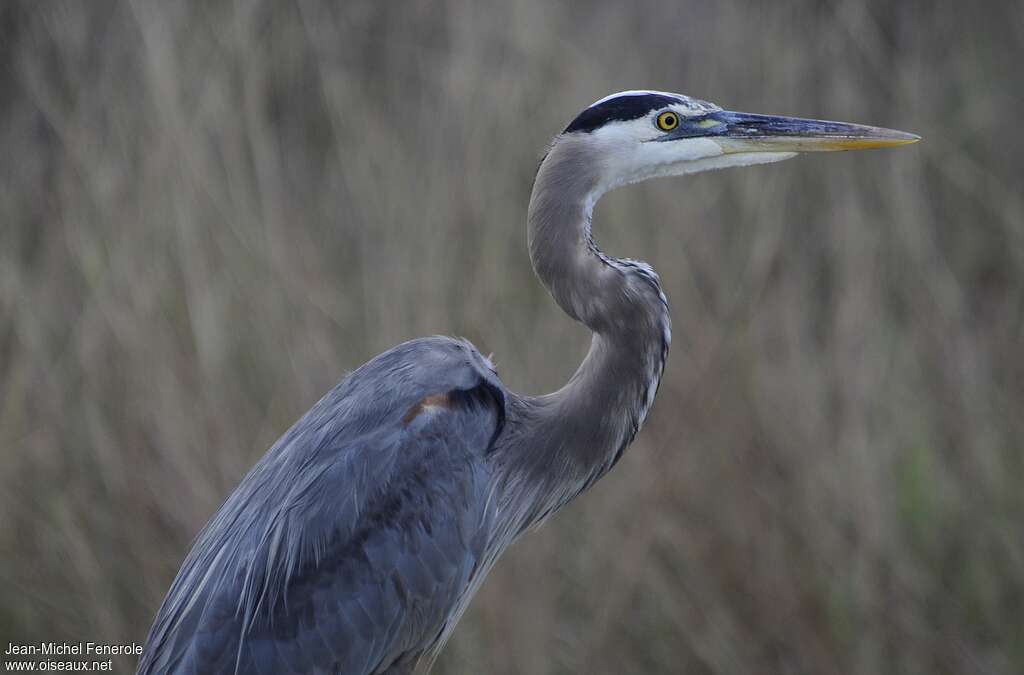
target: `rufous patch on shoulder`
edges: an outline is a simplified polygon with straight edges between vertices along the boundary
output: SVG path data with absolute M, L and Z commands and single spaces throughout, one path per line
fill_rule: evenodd
M 427 396 L 421 401 L 412 406 L 402 420 L 404 425 L 409 425 L 416 417 L 425 412 L 430 412 L 437 409 L 450 407 L 450 400 L 447 393 L 439 393 Z

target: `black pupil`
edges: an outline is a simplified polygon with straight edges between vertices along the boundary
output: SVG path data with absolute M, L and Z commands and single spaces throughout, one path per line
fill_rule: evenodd
M 663 120 L 663 124 L 666 126 L 673 126 L 675 122 L 675 119 L 673 115 L 666 115 Z

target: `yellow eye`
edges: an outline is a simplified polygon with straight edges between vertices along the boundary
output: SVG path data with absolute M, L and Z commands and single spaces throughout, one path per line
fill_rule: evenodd
M 658 115 L 657 120 L 657 125 L 661 130 L 670 131 L 676 128 L 679 123 L 679 119 L 676 113 L 670 111 L 666 111 Z

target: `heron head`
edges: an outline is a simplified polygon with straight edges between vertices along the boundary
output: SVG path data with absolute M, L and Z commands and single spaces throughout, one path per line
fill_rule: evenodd
M 625 91 L 603 98 L 580 113 L 558 138 L 584 144 L 597 151 L 603 188 L 608 189 L 654 177 L 678 175 L 713 169 L 778 161 L 792 157 L 799 152 L 848 150 L 890 147 L 917 142 L 920 136 L 895 130 L 849 123 L 725 111 L 717 105 L 678 94 L 654 91 Z

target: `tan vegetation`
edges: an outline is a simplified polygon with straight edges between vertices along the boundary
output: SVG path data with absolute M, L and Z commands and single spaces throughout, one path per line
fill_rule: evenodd
M 7 2 L 0 16 L 0 641 L 140 641 L 192 538 L 247 469 L 285 429 L 346 371 L 404 339 L 434 333 L 466 335 L 494 358 L 507 385 L 533 394 L 555 388 L 570 375 L 588 344 L 584 330 L 564 317 L 532 276 L 525 248 L 525 213 L 533 172 L 546 142 L 589 102 L 615 90 L 649 87 L 680 91 L 741 110 L 843 119 L 915 131 L 925 142 L 901 151 L 825 156 L 627 188 L 601 202 L 595 232 L 606 251 L 649 260 L 661 273 L 675 316 L 673 349 L 659 399 L 638 441 L 612 475 L 498 563 L 436 669 L 446 674 L 665 673 L 1020 673 L 1024 667 L 1024 206 L 1021 196 L 1024 16 L 1018 3 L 773 2 L 338 2 L 217 2 Z

